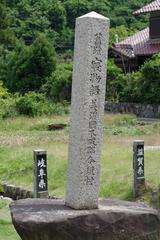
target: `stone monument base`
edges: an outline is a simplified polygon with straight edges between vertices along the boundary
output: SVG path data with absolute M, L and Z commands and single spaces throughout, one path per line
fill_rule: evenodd
M 99 201 L 99 209 L 91 210 L 74 210 L 64 205 L 63 200 L 39 199 L 27 199 L 13 202 L 10 206 L 13 223 L 18 233 L 23 240 L 152 240 L 160 240 L 160 219 L 156 210 L 148 208 L 141 204 L 123 201 L 106 199 Z

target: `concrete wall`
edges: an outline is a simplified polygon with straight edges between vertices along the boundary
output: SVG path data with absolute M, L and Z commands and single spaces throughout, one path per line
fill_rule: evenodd
M 160 118 L 160 105 L 153 104 L 147 104 L 129 103 L 122 103 L 106 102 L 105 104 L 105 108 L 106 112 L 117 113 L 129 113 L 134 114 L 138 117 L 145 118 Z

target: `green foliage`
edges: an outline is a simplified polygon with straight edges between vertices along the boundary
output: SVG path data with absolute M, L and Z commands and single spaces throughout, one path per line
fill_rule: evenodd
M 116 37 L 120 41 L 133 34 L 138 30 L 148 26 L 148 15 L 136 17 L 132 16 L 133 11 L 147 4 L 150 0 L 135 1 L 125 0 L 112 0 L 114 1 L 104 0 L 99 1 L 93 0 L 37 0 L 34 1 L 30 0 L 1 0 L 0 5 L 0 78 L 10 92 L 24 94 L 30 91 L 40 91 L 46 95 L 49 99 L 56 102 L 65 100 L 70 101 L 71 87 L 72 65 L 67 62 L 71 59 L 73 47 L 75 19 L 80 16 L 91 11 L 95 11 L 105 16 L 110 18 L 111 22 L 110 39 L 110 46 L 116 42 Z M 130 74 L 124 75 L 121 70 L 116 67 L 112 60 L 108 63 L 107 99 L 115 101 L 144 102 L 159 103 L 159 77 L 158 68 L 159 60 L 156 58 L 157 63 L 148 63 L 138 72 Z M 55 54 L 54 47 L 61 56 L 58 57 L 59 64 L 56 71 Z M 5 97 L 6 93 L 1 84 L 0 89 L 0 96 Z
M 7 67 L 8 60 L 7 62 L 7 56 L 11 54 L 8 54 L 11 52 L 9 51 L 4 47 L 6 46 L 0 45 L 0 80 L 3 81 L 4 85 L 6 84 Z
M 11 26 L 11 22 L 12 18 L 10 16 L 10 12 L 6 5 L 6 0 L 1 0 L 0 3 L 0 45 L 2 45 L 6 47 L 8 47 L 13 44 L 15 40 L 13 30 L 12 32 Z
M 25 93 L 29 91 L 33 91 L 38 90 L 41 86 L 43 84 L 46 82 L 47 77 L 49 77 L 55 69 L 56 65 L 55 58 L 55 52 L 53 47 L 44 35 L 40 35 L 30 47 L 26 46 L 22 44 L 17 46 L 16 50 L 13 52 L 8 56 L 7 71 L 6 80 L 6 84 L 10 91 L 15 92 Z
M 141 1 L 141 4 L 138 0 L 133 2 L 132 2 L 128 0 L 126 1 L 119 1 L 115 0 L 111 2 L 108 0 L 104 0 L 100 1 L 92 0 L 88 1 L 88 0 L 65 0 L 61 1 L 64 6 L 66 10 L 67 22 L 67 26 L 72 29 L 74 28 L 75 20 L 75 18 L 80 16 L 86 13 L 91 11 L 95 11 L 111 19 L 111 27 L 116 27 L 122 25 L 129 27 L 133 26 L 133 28 L 138 28 L 138 27 L 142 28 L 142 23 L 146 24 L 147 20 L 146 16 L 143 16 L 138 19 L 135 18 L 132 14 L 133 11 L 141 7 L 147 3 L 149 2 L 149 0 L 145 0 Z M 139 20 L 140 18 L 141 23 L 140 25 Z
M 159 55 L 153 56 L 151 59 L 146 61 L 139 71 L 128 74 L 125 75 L 114 63 L 111 59 L 108 63 L 107 89 L 107 100 L 117 101 L 124 102 L 147 103 L 156 104 L 160 104 L 160 98 L 159 94 L 160 90 L 160 53 Z
M 39 34 L 40 33 L 45 32 L 51 29 L 55 32 L 56 32 L 60 33 L 63 29 L 65 27 L 66 21 L 65 10 L 62 4 L 57 0 L 40 0 L 42 1 L 37 0 L 33 1 L 27 0 L 19 1 L 21 0 L 16 0 L 11 3 L 11 1 L 7 1 L 8 6 L 14 11 L 14 13 L 18 27 L 14 29 L 17 37 L 19 38 L 23 38 L 27 44 L 31 44 L 36 38 Z
M 80 1 L 74 0 L 66 0 L 62 1 L 64 2 L 63 4 L 66 10 L 67 22 L 67 26 L 72 29 L 73 29 L 75 25 L 75 19 L 79 16 L 84 14 L 88 12 L 89 6 L 87 5 L 89 5 L 87 0 L 78 0 Z
M 35 93 L 34 92 L 30 92 L 22 96 L 18 99 L 16 103 L 16 107 L 19 113 L 24 115 L 33 116 L 42 115 L 44 113 L 45 99 L 44 95 Z
M 140 29 L 138 28 L 142 29 L 147 24 L 148 20 L 148 16 L 143 15 L 137 18 L 135 18 L 132 14 L 132 12 L 140 8 L 146 4 L 150 2 L 150 0 L 146 0 L 140 1 L 139 0 L 131 1 L 127 0 L 123 1 L 114 0 L 116 1 L 112 1 L 111 6 L 111 10 L 109 14 L 109 15 L 111 19 L 111 27 L 116 27 L 122 25 L 126 26 L 127 27 L 135 29 L 135 28 Z
M 111 19 L 111 29 L 122 25 L 129 28 L 136 29 L 142 29 L 147 23 L 148 17 L 144 16 L 136 18 L 132 16 L 132 12 L 137 9 L 149 2 L 149 0 L 144 0 L 140 2 L 139 0 L 132 2 L 130 0 L 124 1 L 119 1 L 115 0 L 111 2 L 108 0 L 103 0 L 99 1 L 93 0 L 60 0 L 41 0 L 43 1 L 35 0 L 36 1 L 26 0 L 21 1 L 19 0 L 11 0 L 13 1 L 6 0 L 9 11 L 14 20 L 13 29 L 18 39 L 23 39 L 25 43 L 30 45 L 36 38 L 39 34 L 43 32 L 47 33 L 51 31 L 50 30 L 54 32 L 53 39 L 56 39 L 56 49 L 59 51 L 64 51 L 73 47 L 73 32 L 75 24 L 75 19 L 80 16 L 91 11 L 95 11 Z
M 51 0 L 46 2 L 43 4 L 47 4 L 48 10 L 48 12 L 46 14 L 50 23 L 50 25 L 51 29 L 59 33 L 63 30 L 66 25 L 66 13 L 65 9 L 62 4 L 59 1 Z
M 114 28 L 111 28 L 110 31 L 109 44 L 110 48 L 118 39 L 118 43 L 119 42 L 123 40 L 129 36 L 130 36 L 135 32 L 133 31 L 132 30 L 128 28 L 123 25 L 121 25 Z
M 1 104 L 0 113 L 0 119 L 11 118 L 13 118 L 20 115 L 26 115 L 31 117 L 36 116 L 47 115 L 51 115 L 55 114 L 60 115 L 66 114 L 70 111 L 69 110 L 68 102 L 64 101 L 61 103 L 55 103 L 52 101 L 47 99 L 44 94 L 41 93 L 29 92 L 22 96 L 17 94 L 13 95 L 8 95 L 2 98 L 0 96 L 0 106 Z
M 19 114 L 24 115 L 31 116 L 31 117 L 44 115 L 61 114 L 66 113 L 68 112 L 67 108 L 67 104 L 55 104 L 50 101 L 47 100 L 44 94 L 40 93 L 31 92 L 27 93 L 23 96 L 20 96 L 16 101 L 16 110 L 17 110 Z
M 88 1 L 89 9 L 89 11 L 93 11 L 98 12 L 98 13 L 103 15 L 107 17 L 110 17 L 111 4 L 112 5 L 109 0 L 98 1 L 96 0 L 90 0 L 92 1 Z
M 117 126 L 118 127 L 126 126 L 131 127 L 136 125 L 137 124 L 137 120 L 135 116 L 134 115 L 124 114 L 119 114 L 119 115 L 117 114 L 115 118 L 113 120 L 113 125 Z
M 139 71 L 129 74 L 125 75 L 126 83 L 124 87 L 122 96 L 120 100 L 122 102 L 140 103 L 144 103 L 143 98 L 144 95 L 142 93 L 140 87 L 140 83 L 141 75 L 140 71 Z
M 28 61 L 29 55 L 29 47 L 25 47 L 24 45 L 20 44 L 21 45 L 17 45 L 15 51 L 9 53 L 6 60 L 6 70 L 5 83 L 8 88 L 11 92 L 21 91 L 21 84 L 24 84 L 24 90 L 25 92 L 27 87 L 28 87 L 29 83 L 25 81 L 26 77 L 27 73 L 28 75 L 27 68 Z M 26 68 L 26 72 L 25 70 Z M 27 86 L 26 85 L 27 83 Z
M 6 202 L 1 200 L 0 203 L 0 209 L 1 209 L 7 206 L 7 203 Z
M 156 56 L 155 56 L 150 60 L 145 62 L 145 63 L 140 70 L 141 76 L 141 77 L 139 80 L 139 84 L 140 92 L 143 93 L 143 97 L 141 93 L 141 101 L 149 103 L 156 103 L 160 104 L 160 64 L 160 54 Z
M 2 81 L 0 81 L 0 98 L 4 98 L 8 96 L 9 95 L 8 92 L 7 88 L 5 88 Z
M 114 101 L 119 101 L 121 99 L 121 95 L 123 95 L 123 90 L 126 83 L 124 74 L 123 74 L 121 69 L 116 66 L 113 60 L 109 60 L 108 62 L 107 71 L 107 87 L 106 92 L 107 100 Z
M 8 97 L 4 99 L 2 98 L 0 98 L 0 107 L 1 105 L 0 112 L 0 119 L 5 118 L 14 117 L 18 115 L 18 113 L 16 109 L 16 97 L 12 97 L 8 96 Z
M 0 172 L 1 180 L 6 180 L 11 184 L 31 189 L 33 188 L 33 168 L 32 155 L 33 149 L 42 148 L 47 149 L 48 155 L 48 167 L 49 191 L 51 195 L 63 196 L 64 194 L 65 179 L 68 139 L 68 129 L 64 129 L 60 131 L 49 131 L 44 127 L 51 123 L 68 123 L 68 116 L 55 116 L 50 117 L 43 116 L 34 118 L 22 117 L 6 120 L 5 119 L 0 121 L 0 135 L 2 143 L 0 149 L 0 159 L 1 165 Z M 144 139 L 147 144 L 153 144 L 153 141 L 159 141 L 159 135 L 160 125 L 158 122 L 155 129 L 155 124 L 139 125 L 134 116 L 115 114 L 114 115 L 106 114 L 104 124 L 104 143 L 102 149 L 102 157 L 101 180 L 100 196 L 124 199 L 128 199 L 130 192 L 132 189 L 132 141 L 137 137 Z M 152 183 L 152 186 L 158 185 L 159 181 L 158 177 L 159 153 L 158 151 L 145 151 L 146 169 L 146 174 L 147 182 Z M 140 137 L 140 133 L 144 133 Z M 111 146 L 108 148 L 105 146 Z
M 54 101 L 61 101 L 61 102 L 65 100 L 70 101 L 71 97 L 71 92 L 72 74 L 72 64 L 68 63 L 62 63 L 58 65 L 56 70 L 51 76 L 48 80 L 46 84 L 42 86 L 42 87 L 41 91 L 45 93 L 48 98 L 53 100 Z
M 127 85 L 125 85 L 123 90 L 123 94 L 120 100 L 121 101 L 130 102 L 151 103 L 151 104 L 155 103 L 160 104 L 160 98 L 159 94 L 160 90 L 160 54 L 158 55 L 153 57 L 149 60 L 147 60 L 138 72 L 133 72 L 132 74 L 128 74 L 125 76 Z M 120 96 L 120 91 L 119 94 Z
M 10 201 L 4 200 L 5 199 L 0 199 L 0 239 L 3 240 L 3 239 L 8 240 L 20 240 L 20 238 L 16 232 L 12 223 L 11 217 L 10 213 L 9 208 Z

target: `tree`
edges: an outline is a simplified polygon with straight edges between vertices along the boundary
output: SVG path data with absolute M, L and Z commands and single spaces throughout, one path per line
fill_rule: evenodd
M 109 0 L 98 1 L 96 0 L 90 0 L 89 2 L 88 0 L 89 11 L 96 11 L 96 12 L 105 16 L 108 17 L 110 16 L 111 4 Z
M 80 1 L 74 0 L 65 0 L 64 3 L 63 3 L 66 10 L 67 18 L 67 24 L 69 28 L 74 29 L 75 25 L 75 19 L 81 15 L 82 15 L 88 12 L 89 10 L 89 5 L 87 0 L 78 0 Z
M 160 104 L 160 94 L 159 96 L 160 88 L 160 53 L 159 55 L 152 57 L 152 59 L 146 61 L 139 71 L 128 74 L 125 76 L 126 80 L 126 84 L 124 86 L 124 91 L 123 89 L 124 94 L 121 97 L 120 101 L 134 102 L 147 103 L 156 104 L 154 103 Z
M 123 94 L 121 94 L 120 102 L 127 102 L 136 103 L 141 102 L 142 95 L 143 95 L 140 88 L 140 82 L 141 76 L 142 76 L 140 71 L 136 71 L 138 72 L 128 73 L 128 74 L 124 76 L 126 81 L 125 80 L 126 84 L 124 86 L 123 90 Z M 143 101 L 142 102 L 143 104 Z
M 41 85 L 45 83 L 47 79 L 52 73 L 55 69 L 56 65 L 55 56 L 55 52 L 53 47 L 51 43 L 46 39 L 45 35 L 40 35 L 34 42 L 31 46 L 26 46 L 22 44 L 17 47 L 15 51 L 11 53 L 9 59 L 7 69 L 6 84 L 11 92 L 16 92 L 25 93 L 29 91 L 38 91 L 41 86 Z
M 45 93 L 48 98 L 53 100 L 54 101 L 63 101 L 65 100 L 70 101 L 71 99 L 71 93 L 72 75 L 72 64 L 68 63 L 60 63 L 62 64 L 58 64 L 57 67 L 56 71 L 52 73 L 52 74 L 46 83 L 42 86 L 41 91 Z
M 126 83 L 125 80 L 125 76 L 120 68 L 117 67 L 112 59 L 108 61 L 107 72 L 107 87 L 106 94 L 107 100 L 116 101 L 120 101 L 120 100 L 124 93 L 124 87 Z
M 50 0 L 48 4 L 49 4 L 49 8 L 47 13 L 48 19 L 49 20 L 51 29 L 59 33 L 61 33 L 64 29 L 66 26 L 66 13 L 65 9 L 62 4 L 61 5 L 59 1 L 51 0 Z
M 15 29 L 16 34 L 18 38 L 23 38 L 28 46 L 29 45 L 35 40 L 39 33 L 46 32 L 47 32 L 52 29 L 52 31 L 56 32 L 57 34 L 61 33 L 65 26 L 66 22 L 66 13 L 64 8 L 62 4 L 57 0 L 40 0 L 42 1 L 37 0 L 33 1 L 27 0 L 20 1 L 16 0 L 18 4 L 12 5 L 12 7 L 15 11 L 17 26 L 18 24 L 18 28 Z
M 13 32 L 10 26 L 11 26 L 11 19 L 9 15 L 9 10 L 6 5 L 6 0 L 1 0 L 0 5 L 0 45 L 2 45 L 7 48 L 9 46 L 14 43 L 15 40 Z
M 110 47 L 118 40 L 118 42 L 122 41 L 123 40 L 128 37 L 128 36 L 133 34 L 134 32 L 130 30 L 123 25 L 119 26 L 115 27 L 117 28 L 111 28 L 110 31 L 110 39 L 109 43 Z
M 141 101 L 148 103 L 156 103 L 160 104 L 160 64 L 160 54 L 153 56 L 151 60 L 145 62 L 143 66 L 141 67 L 140 72 L 142 76 L 139 81 L 139 85 L 141 94 Z

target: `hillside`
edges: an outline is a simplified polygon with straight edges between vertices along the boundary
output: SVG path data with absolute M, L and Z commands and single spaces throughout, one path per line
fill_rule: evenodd
M 148 25 L 148 15 L 133 17 L 132 12 L 150 2 L 150 0 L 145 0 L 141 1 L 137 0 L 133 2 L 129 0 L 112 0 L 114 1 L 104 0 L 99 1 L 93 0 L 40 0 L 1 0 L 0 7 L 0 98 L 13 97 L 11 107 L 15 101 L 15 93 L 19 95 L 30 94 L 29 92 L 35 92 L 24 99 L 20 101 L 21 108 L 20 113 L 24 114 L 28 114 L 28 110 L 25 109 L 28 101 L 32 102 L 36 99 L 45 101 L 47 97 L 47 101 L 56 102 L 70 101 L 72 74 L 72 66 L 74 39 L 75 18 L 91 11 L 95 11 L 111 19 L 110 40 L 110 47 L 116 40 L 118 34 L 118 41 L 122 40 Z M 108 100 L 117 101 L 155 103 L 160 103 L 159 90 L 159 72 L 155 71 L 159 62 L 159 56 L 144 65 L 138 72 L 125 75 L 114 63 L 112 59 L 109 60 L 108 67 L 108 83 L 107 90 L 109 94 L 107 94 Z M 8 104 L 2 101 L 4 105 Z M 34 94 L 38 94 L 37 98 Z M 9 115 L 5 113 L 3 116 Z M 21 102 L 24 102 L 22 107 Z M 49 110 L 44 112 L 51 112 Z
M 45 32 L 49 38 L 54 38 L 56 43 L 55 44 L 57 50 L 62 52 L 68 49 L 73 47 L 73 34 L 74 30 L 75 18 L 84 14 L 91 11 L 95 11 L 111 19 L 111 28 L 116 28 L 119 26 L 124 26 L 133 30 L 143 28 L 144 25 L 146 25 L 147 17 L 142 17 L 136 18 L 132 16 L 132 12 L 137 9 L 141 7 L 151 1 L 147 0 L 138 1 L 140 0 L 133 1 L 127 0 L 113 0 L 115 1 L 103 0 L 99 1 L 93 0 L 90 1 L 86 0 L 44 0 L 40 1 L 24 0 L 23 1 L 17 0 L 6 0 L 7 5 L 9 14 L 12 19 L 11 27 L 15 34 L 18 39 L 22 38 L 26 44 L 31 44 L 32 42 L 37 36 L 39 32 Z

